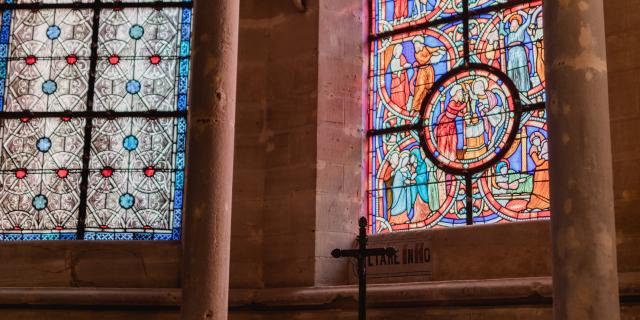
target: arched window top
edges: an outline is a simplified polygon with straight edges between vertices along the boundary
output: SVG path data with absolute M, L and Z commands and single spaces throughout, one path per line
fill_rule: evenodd
M 368 204 L 372 233 L 461 226 L 465 225 L 546 219 L 550 217 L 548 168 L 547 129 L 546 125 L 542 1 L 465 0 L 372 0 L 370 44 L 368 143 L 369 193 Z
M 2 14 L 0 35 L 0 240 L 180 240 L 185 159 L 187 100 L 191 28 L 191 1 L 51 0 L 47 1 L 5 0 L 0 3 Z

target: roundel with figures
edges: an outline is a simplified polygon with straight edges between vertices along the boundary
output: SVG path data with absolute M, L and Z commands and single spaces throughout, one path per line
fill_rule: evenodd
M 482 65 L 472 66 L 454 70 L 435 85 L 430 96 L 424 100 L 421 115 L 421 143 L 427 155 L 442 169 L 453 173 L 481 171 L 492 165 L 501 158 L 515 138 L 520 116 L 520 105 L 515 87 L 509 78 L 498 70 Z
M 367 210 L 370 234 L 417 230 L 447 228 L 469 225 L 545 220 L 551 218 L 548 133 L 547 127 L 544 26 L 543 0 L 369 0 L 369 51 L 367 123 L 366 165 L 367 169 Z

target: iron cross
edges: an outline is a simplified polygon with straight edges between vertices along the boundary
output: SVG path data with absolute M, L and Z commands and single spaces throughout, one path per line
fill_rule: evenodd
M 396 249 L 391 247 L 385 248 L 367 248 L 368 238 L 366 232 L 366 227 L 368 223 L 366 218 L 361 217 L 359 221 L 359 234 L 357 238 L 358 245 L 358 249 L 346 249 L 348 250 L 334 249 L 331 254 L 335 258 L 341 258 L 343 257 L 356 258 L 358 262 L 358 277 L 359 287 L 358 310 L 358 320 L 366 320 L 366 258 L 370 256 L 392 256 L 396 254 Z

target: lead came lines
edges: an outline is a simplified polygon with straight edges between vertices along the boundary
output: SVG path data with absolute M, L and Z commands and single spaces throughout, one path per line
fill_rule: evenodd
M 369 37 L 377 50 L 371 54 L 370 79 L 370 98 L 368 138 L 370 150 L 369 167 L 371 200 L 368 209 L 373 215 L 372 232 L 398 226 L 400 230 L 433 226 L 439 220 L 431 220 L 439 215 L 443 218 L 449 213 L 437 210 L 431 203 L 437 194 L 457 190 L 453 179 L 433 176 L 439 169 L 463 179 L 464 197 L 448 193 L 448 197 L 464 203 L 463 211 L 458 208 L 455 212 L 464 213 L 466 224 L 481 223 L 496 215 L 506 220 L 531 219 L 548 216 L 548 195 L 547 158 L 544 92 L 544 73 L 542 59 L 542 33 L 536 30 L 542 27 L 541 0 L 521 0 L 505 2 L 463 0 L 460 10 L 453 14 L 439 2 L 425 4 L 428 9 L 418 19 L 411 7 L 416 1 L 377 1 L 370 6 L 376 9 L 372 16 L 375 23 Z M 490 88 L 475 81 L 455 80 L 461 85 L 447 90 L 466 92 L 457 102 L 460 109 L 434 105 L 426 115 L 423 107 L 419 121 L 409 99 L 416 97 L 419 77 L 429 75 L 423 70 L 435 69 L 435 79 L 424 83 L 430 86 L 428 97 L 435 97 L 442 80 L 451 74 L 479 68 L 494 68 L 491 72 L 499 75 L 499 83 L 508 83 L 510 90 L 491 90 L 487 99 L 483 93 Z M 431 37 L 430 33 L 452 29 L 456 24 L 461 25 L 460 40 L 454 36 L 446 38 L 452 44 L 444 44 L 455 49 L 462 43 L 462 54 L 447 52 L 444 59 L 417 64 L 408 60 L 418 57 L 417 37 Z M 414 154 L 416 144 L 408 137 L 417 135 L 411 132 L 420 132 L 421 146 L 429 160 L 421 161 L 420 153 Z M 454 61 L 458 59 L 464 60 L 464 67 L 450 66 L 442 72 L 442 61 Z M 409 216 L 406 222 L 386 220 L 403 212 Z M 432 38 L 422 43 L 433 53 L 438 46 Z M 402 173 L 409 182 L 391 185 L 392 179 Z M 412 218 L 429 204 L 431 216 Z M 514 195 L 497 193 L 496 187 L 505 188 Z M 399 170 L 407 163 L 415 167 L 404 173 Z M 438 101 L 452 101 L 447 91 Z M 526 26 L 523 42 L 515 40 Z M 438 149 L 448 145 L 447 158 Z M 483 112 L 471 105 L 482 101 Z M 442 117 L 445 110 L 452 112 L 450 120 Z M 412 202 L 423 198 L 422 209 Z M 434 162 L 438 170 L 429 169 L 429 162 Z M 436 191 L 435 185 L 444 185 L 448 187 Z M 514 104 L 515 110 L 507 110 L 505 106 Z M 427 102 L 421 97 L 412 104 Z M 485 193 L 486 198 L 478 198 L 477 192 Z M 413 198 L 403 206 L 403 198 Z M 450 205 L 440 202 L 440 210 Z M 494 214 L 485 212 L 488 205 Z M 432 14 L 428 10 L 445 10 Z M 513 102 L 507 103 L 507 97 L 513 98 Z M 521 59 L 522 50 L 528 55 Z M 400 87 L 408 81 L 407 89 Z M 488 179 L 494 183 L 486 187 Z M 528 193 L 532 200 L 525 200 Z
M 175 119 L 168 123 L 170 128 L 176 128 L 177 123 L 181 122 L 188 112 L 183 108 L 181 103 L 177 106 L 178 100 L 171 102 L 173 110 L 156 111 L 147 107 L 147 111 L 127 111 L 123 112 L 106 110 L 102 111 L 95 111 L 95 105 L 97 73 L 97 65 L 99 58 L 98 50 L 100 22 L 100 14 L 102 9 L 121 10 L 128 8 L 150 8 L 154 10 L 160 10 L 171 7 L 182 8 L 186 11 L 190 11 L 191 2 L 170 2 L 122 3 L 116 2 L 106 3 L 98 1 L 91 3 L 74 3 L 70 4 L 54 3 L 18 3 L 0 3 L 0 8 L 7 10 L 11 9 L 18 10 L 36 10 L 34 11 L 71 8 L 71 12 L 83 9 L 92 9 L 93 13 L 92 24 L 91 50 L 87 95 L 86 99 L 87 103 L 86 110 L 63 110 L 53 111 L 48 108 L 43 111 L 31 111 L 32 108 L 0 113 L 0 120 L 5 122 L 18 120 L 27 122 L 33 119 L 51 119 L 58 118 L 67 119 L 84 118 L 86 122 L 84 126 L 84 144 L 82 155 L 80 198 L 81 203 L 78 209 L 78 224 L 75 239 L 85 239 L 87 217 L 89 208 L 87 204 L 90 187 L 89 183 L 91 170 L 92 144 L 95 125 L 94 119 L 104 119 L 108 121 L 118 118 L 129 118 L 130 125 L 134 124 L 134 117 L 141 117 L 146 119 L 146 125 L 168 130 L 160 125 L 159 119 Z M 162 189 L 158 183 L 156 173 L 164 175 L 164 180 L 172 181 L 167 188 L 183 188 L 175 179 L 165 175 L 165 173 L 172 173 L 172 177 L 179 173 L 170 167 L 156 168 L 148 166 L 140 169 L 149 180 L 149 186 L 156 185 L 152 190 L 158 188 Z M 62 58 L 55 55 L 48 57 L 38 57 L 38 55 L 32 55 L 18 60 L 10 58 L 4 61 L 25 61 L 29 64 L 34 65 L 41 61 L 53 61 L 49 64 L 50 74 L 54 73 L 54 60 Z M 35 88 L 46 94 L 45 99 L 53 99 L 55 94 L 61 92 L 59 84 L 53 79 L 44 80 L 41 88 Z M 181 134 L 165 137 L 171 142 L 167 146 L 158 151 L 163 154 L 167 152 L 172 153 L 178 158 L 183 158 L 178 149 L 174 152 L 171 146 L 183 144 Z M 51 230 L 31 230 L 25 229 L 24 232 L 11 234 L 5 232 L 2 237 L 9 240 L 14 239 L 39 239 L 39 236 L 29 236 L 29 232 L 41 233 L 45 234 Z M 128 94 L 133 95 L 141 94 L 143 86 L 136 78 L 136 69 L 134 66 L 132 79 L 127 84 Z M 138 239 L 164 239 L 179 238 L 179 225 L 173 225 L 173 230 L 166 230 L 171 233 L 168 238 L 160 233 L 154 238 L 152 229 L 152 234 L 142 234 Z M 136 200 L 134 195 L 125 193 L 120 196 L 120 205 L 125 209 L 133 209 Z M 38 210 L 49 210 L 50 201 L 44 195 L 35 197 L 32 206 Z M 162 135 L 163 130 L 140 130 L 141 134 L 152 134 L 149 138 L 150 147 L 149 152 L 156 150 L 159 145 L 154 138 L 157 134 Z M 46 36 L 51 40 L 57 39 L 65 32 L 56 25 L 49 25 Z M 47 153 L 52 146 L 52 142 L 47 135 L 39 139 L 37 144 L 43 154 Z M 61 179 L 69 177 L 75 171 L 67 169 L 55 160 L 55 165 L 63 168 L 56 169 L 56 177 Z M 63 58 L 67 65 L 74 66 L 83 60 L 82 55 L 68 54 Z M 152 156 L 146 152 L 138 159 L 152 163 L 159 161 L 157 156 Z M 179 51 L 175 57 L 175 65 L 178 70 L 184 59 L 188 59 L 188 55 L 183 55 Z M 173 88 L 166 93 L 176 92 L 175 99 L 182 95 L 182 90 L 178 86 L 178 78 L 173 84 Z M 172 207 L 164 207 L 164 214 L 171 220 L 175 215 L 179 222 L 178 208 L 175 212 L 167 212 Z M 159 54 L 148 57 L 149 64 L 157 65 L 163 60 Z M 124 141 L 125 147 L 128 151 L 125 157 L 132 157 L 137 148 L 125 146 L 132 144 Z M 15 168 L 15 175 L 28 177 L 30 171 Z M 178 17 L 178 27 L 185 28 L 190 28 L 190 22 L 180 22 L 184 15 Z M 167 190 L 162 193 L 169 197 L 166 201 L 174 201 L 172 193 Z M 124 171 L 139 170 L 132 167 L 133 160 L 127 162 L 130 167 Z M 61 146 L 66 151 L 68 147 L 67 140 L 63 139 Z M 152 83 L 150 89 L 157 92 L 158 87 Z M 3 14 L 3 22 L 8 22 L 5 14 Z M 167 229 L 170 225 L 165 224 L 160 228 Z M 142 38 L 131 33 L 132 38 Z M 51 238 L 47 234 L 47 238 L 56 239 L 55 233 Z M 139 220 L 147 219 L 146 217 L 138 216 Z M 9 29 L 3 24 L 3 31 Z M 67 235 L 60 234 L 60 240 Z M 165 100 L 170 97 L 163 93 Z M 95 231 L 90 238 L 95 239 Z M 153 199 L 149 198 L 148 203 L 152 203 Z M 154 217 L 150 222 L 157 221 Z M 156 196 L 156 194 L 149 194 L 148 196 Z M 131 139 L 138 139 L 134 135 Z M 131 181 L 127 177 L 127 184 Z M 110 233 L 119 231 L 114 229 Z M 76 29 L 72 31 L 75 36 Z M 160 216 L 156 212 L 155 217 Z M 148 232 L 145 226 L 145 233 Z M 136 31 L 136 27 L 131 30 Z M 146 100 L 141 101 L 146 104 Z M 145 237 L 151 235 L 152 238 Z M 58 18 L 53 17 L 54 21 Z M 40 184 L 41 188 L 45 185 Z M 188 44 L 188 38 L 185 42 Z M 65 103 L 61 105 L 69 105 Z

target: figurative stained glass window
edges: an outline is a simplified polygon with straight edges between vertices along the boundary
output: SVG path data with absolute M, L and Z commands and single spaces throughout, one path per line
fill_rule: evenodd
M 371 233 L 544 219 L 550 218 L 547 130 L 546 123 L 542 0 L 371 0 L 368 136 L 368 207 Z
M 2 15 L 0 33 L 0 240 L 180 240 L 183 202 L 187 106 L 192 1 L 110 0 L 0 0 Z

